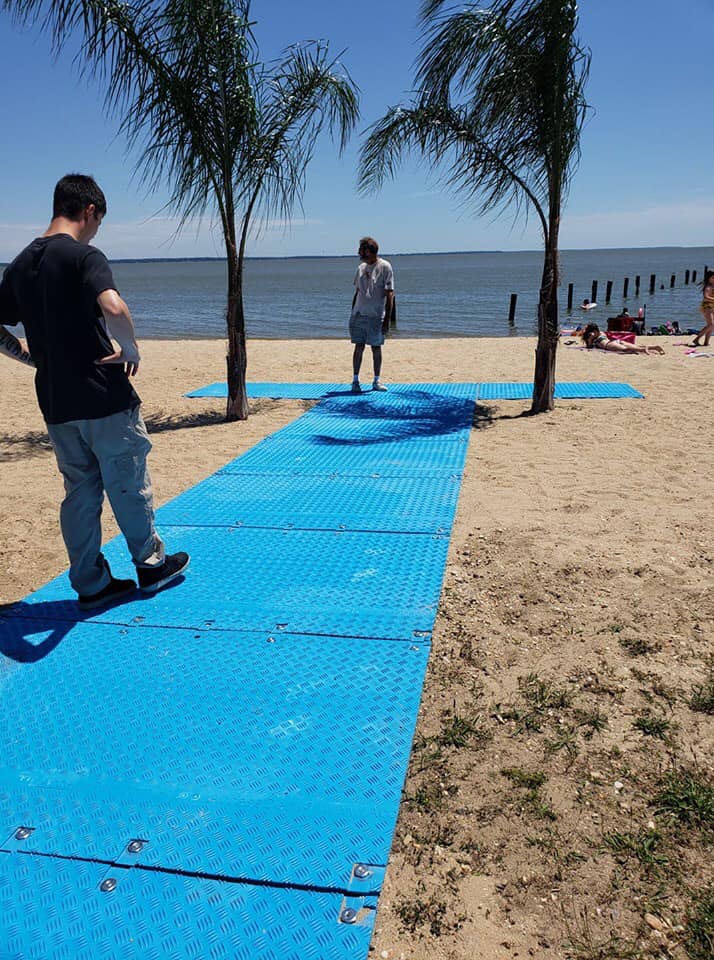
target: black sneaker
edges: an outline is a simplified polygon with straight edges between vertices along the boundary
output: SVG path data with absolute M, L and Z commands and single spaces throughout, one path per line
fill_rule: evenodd
M 190 557 L 185 551 L 166 556 L 163 564 L 154 568 L 142 567 L 137 568 L 140 590 L 145 593 L 154 593 L 182 574 L 189 567 Z
M 103 589 L 96 593 L 91 595 L 78 595 L 78 605 L 83 610 L 90 610 L 117 600 L 131 593 L 137 589 L 137 585 L 135 581 L 131 579 L 117 579 L 112 577 L 109 582 Z

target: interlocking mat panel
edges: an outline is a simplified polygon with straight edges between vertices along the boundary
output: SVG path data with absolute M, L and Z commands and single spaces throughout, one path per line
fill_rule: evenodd
M 562 382 L 555 385 L 554 395 L 556 399 L 614 399 L 643 398 L 643 394 L 636 390 L 628 384 L 615 382 Z M 533 383 L 502 383 L 485 383 L 479 384 L 477 399 L 481 401 L 519 399 L 517 400 L 530 399 L 533 389 Z
M 319 399 L 332 395 L 339 396 L 352 394 L 350 383 L 305 383 L 259 382 L 247 384 L 247 394 L 249 398 L 298 399 Z M 388 392 L 409 392 L 420 389 L 427 391 L 430 395 L 449 393 L 466 397 L 474 397 L 477 383 L 465 383 L 445 384 L 432 383 L 430 384 L 390 384 Z M 227 386 L 225 381 L 218 381 L 185 394 L 188 398 L 227 398 Z M 373 392 L 369 386 L 364 386 L 364 396 Z
M 405 776 L 474 409 L 475 385 L 419 385 L 383 394 L 332 394 L 291 424 L 159 510 L 157 520 L 170 549 L 188 549 L 193 561 L 185 579 L 148 598 L 136 593 L 122 603 L 81 614 L 64 574 L 2 613 L 0 624 L 0 958 L 18 960 L 191 957 L 197 960 L 362 960 L 366 958 Z M 122 539 L 104 549 L 115 576 L 132 572 Z
M 433 393 L 453 391 L 451 395 L 482 400 L 519 400 L 528 399 L 532 396 L 533 382 L 505 383 L 474 382 L 470 383 L 438 384 L 390 384 L 389 391 L 393 393 L 407 392 L 420 387 Z M 317 399 L 328 396 L 341 396 L 351 392 L 348 384 L 330 383 L 296 383 L 252 383 L 247 385 L 247 394 L 250 399 L 265 398 Z M 606 382 L 563 382 L 555 385 L 555 397 L 559 399 L 620 398 L 644 398 L 642 394 L 626 383 Z M 227 398 L 227 384 L 219 381 L 185 394 L 188 398 Z M 372 394 L 371 388 L 365 387 L 364 397 Z

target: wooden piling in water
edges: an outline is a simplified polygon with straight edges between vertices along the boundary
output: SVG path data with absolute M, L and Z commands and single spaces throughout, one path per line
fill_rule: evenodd
M 651 274 L 650 277 L 650 281 L 649 290 L 650 294 L 653 294 L 655 290 L 656 276 L 656 274 Z
M 606 286 L 606 302 L 608 305 L 611 301 L 611 298 L 613 285 L 613 281 L 608 280 Z
M 569 282 L 568 286 L 567 303 L 567 308 L 568 312 L 572 311 L 573 304 L 573 300 L 574 284 Z
M 623 299 L 627 299 L 628 297 L 629 283 L 629 278 L 625 277 L 627 278 L 624 278 L 623 287 Z
M 510 301 L 508 322 L 511 327 L 515 325 L 515 316 L 517 297 L 517 293 L 512 293 L 510 297 Z
M 641 279 L 640 275 L 636 275 L 635 280 L 635 293 L 636 297 L 639 297 L 641 283 Z
M 670 289 L 675 287 L 676 275 L 672 273 L 670 280 Z
M 690 271 L 691 270 L 687 269 L 685 270 L 685 274 L 684 281 L 685 285 L 688 285 L 690 281 Z
M 691 280 L 692 278 L 692 283 L 695 283 L 697 279 L 697 271 L 695 270 L 693 270 Z
M 594 280 L 592 283 L 591 296 L 590 300 L 593 304 L 597 302 L 598 281 Z

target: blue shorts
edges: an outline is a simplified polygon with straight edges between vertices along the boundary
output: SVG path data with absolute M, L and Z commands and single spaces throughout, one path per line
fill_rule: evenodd
M 383 317 L 365 316 L 358 313 L 350 316 L 349 331 L 352 344 L 366 344 L 374 347 L 383 345 L 385 339 L 382 329 Z

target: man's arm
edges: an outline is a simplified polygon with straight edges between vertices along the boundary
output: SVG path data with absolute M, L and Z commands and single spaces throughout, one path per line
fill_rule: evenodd
M 29 353 L 23 346 L 21 342 L 6 328 L 0 324 L 0 353 L 31 367 L 36 367 Z
M 389 325 L 393 308 L 394 296 L 393 290 L 385 290 L 385 309 L 382 333 L 388 333 Z
M 128 306 L 116 290 L 112 289 L 107 289 L 98 296 L 97 301 L 101 310 L 111 337 L 119 343 L 120 349 L 112 354 L 97 361 L 98 364 L 119 363 L 126 364 L 126 374 L 133 377 L 138 369 L 140 361 L 139 351 L 132 318 Z

